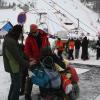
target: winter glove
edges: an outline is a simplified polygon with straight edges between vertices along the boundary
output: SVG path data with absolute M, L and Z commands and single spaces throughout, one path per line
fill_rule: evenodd
M 34 72 L 33 74 L 32 71 L 28 70 L 28 74 L 30 78 L 33 76 L 35 76 Z
M 66 86 L 65 93 L 68 94 L 72 91 L 72 86 L 73 88 L 72 84 L 70 84 Z

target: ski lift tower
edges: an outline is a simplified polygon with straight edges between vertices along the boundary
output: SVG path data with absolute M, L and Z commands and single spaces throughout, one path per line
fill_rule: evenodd
M 45 12 L 40 12 L 39 15 L 39 19 L 38 23 L 40 24 L 38 24 L 40 28 L 41 28 L 45 31 L 48 32 L 48 26 L 46 21 L 47 21 L 46 17 L 47 19 L 47 13 Z
M 77 18 L 77 22 L 78 20 L 77 24 L 78 22 L 77 27 L 76 29 L 75 27 L 75 33 L 78 34 L 79 30 L 79 18 Z
M 40 12 L 39 15 L 39 23 L 42 24 L 40 23 L 45 23 L 46 21 L 46 17 L 47 13 L 45 12 Z

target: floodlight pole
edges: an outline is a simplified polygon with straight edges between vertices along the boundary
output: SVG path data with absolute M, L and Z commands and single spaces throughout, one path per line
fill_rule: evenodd
M 77 29 L 79 29 L 79 18 L 77 18 L 78 24 Z
M 77 18 L 78 23 L 77 26 L 77 33 L 78 35 L 79 25 L 79 18 Z

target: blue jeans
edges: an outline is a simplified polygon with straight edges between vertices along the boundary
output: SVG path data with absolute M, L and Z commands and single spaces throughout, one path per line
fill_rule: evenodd
M 11 81 L 10 89 L 9 92 L 8 96 L 8 100 L 19 100 L 19 96 L 20 88 L 20 77 L 19 73 L 10 73 Z

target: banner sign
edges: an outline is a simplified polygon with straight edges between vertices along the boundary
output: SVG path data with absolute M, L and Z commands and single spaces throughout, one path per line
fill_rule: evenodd
M 21 12 L 18 16 L 17 20 L 19 24 L 23 25 L 26 21 L 26 13 L 25 12 Z

